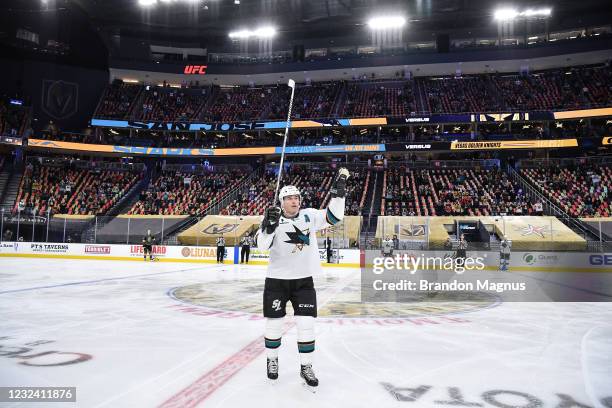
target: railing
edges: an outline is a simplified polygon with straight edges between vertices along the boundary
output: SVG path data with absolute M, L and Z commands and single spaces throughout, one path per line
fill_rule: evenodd
M 163 171 L 175 171 L 183 173 L 187 173 L 197 175 L 213 174 L 217 174 L 221 172 L 228 172 L 232 170 L 241 170 L 245 171 L 252 170 L 252 166 L 247 164 L 214 164 L 214 173 L 211 168 L 204 165 L 198 164 L 165 164 L 163 167 Z
M 586 225 L 578 219 L 568 214 L 537 190 L 512 167 L 508 165 L 507 170 L 513 180 L 519 184 L 525 189 L 527 197 L 533 200 L 538 200 L 543 204 L 544 213 L 554 216 L 569 227 L 586 241 L 588 246 L 594 250 L 602 251 L 609 246 L 609 243 L 604 242 L 601 235 L 593 228 Z M 551 230 L 552 233 L 552 225 Z
M 398 168 L 403 166 L 409 169 L 458 169 L 480 167 L 487 169 L 500 167 L 500 162 L 498 159 L 478 160 L 417 160 L 413 161 L 409 159 L 399 162 L 388 162 L 388 168 Z
M 597 165 L 612 166 L 612 155 L 604 155 L 602 156 L 596 156 L 572 158 L 551 158 L 520 160 L 519 164 L 521 168 L 531 168 L 554 167 L 581 166 L 586 164 L 593 165 Z
M 41 165 L 52 167 L 60 167 L 73 166 L 78 169 L 89 170 L 121 171 L 131 171 L 140 172 L 144 171 L 145 167 L 144 163 L 132 163 L 110 162 L 105 162 L 101 161 L 97 162 L 88 160 L 82 160 L 74 158 L 39 157 Z

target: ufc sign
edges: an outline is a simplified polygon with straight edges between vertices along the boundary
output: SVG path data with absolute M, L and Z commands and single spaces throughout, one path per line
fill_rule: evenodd
M 201 65 L 186 65 L 184 69 L 184 74 L 191 75 L 205 75 L 207 66 Z

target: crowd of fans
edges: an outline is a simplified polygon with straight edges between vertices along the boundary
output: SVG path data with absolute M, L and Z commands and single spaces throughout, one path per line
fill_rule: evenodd
M 382 215 L 413 216 L 451 216 L 466 215 L 470 216 L 525 215 L 542 215 L 541 203 L 530 202 L 521 188 L 510 180 L 506 173 L 496 169 L 443 169 L 413 170 L 401 167 L 387 170 L 385 174 L 381 210 Z
M 414 87 L 414 81 L 403 81 L 405 82 L 374 83 L 376 84 L 360 83 L 352 83 L 348 85 L 348 88 L 342 116 L 347 117 L 365 117 L 388 116 L 408 116 L 412 113 L 417 112 L 417 108 Z
M 502 105 L 505 109 L 516 110 L 540 110 L 573 109 L 596 106 L 609 106 L 612 102 L 612 70 L 608 67 L 582 67 L 563 70 L 548 71 L 531 75 L 497 76 L 491 76 L 498 90 L 498 94 L 502 99 Z
M 123 82 L 116 80 L 106 88 L 96 112 L 96 117 L 112 119 L 119 119 L 126 118 L 137 98 L 143 88 L 138 85 Z
M 124 171 L 109 171 L 93 167 L 89 169 L 81 169 L 67 163 L 63 164 L 43 165 L 42 160 L 34 159 L 26 164 L 12 212 L 40 216 L 51 214 L 96 215 L 103 215 L 111 209 L 137 182 L 143 176 L 139 173 Z
M 530 168 L 522 169 L 521 174 L 555 204 L 559 206 L 566 212 L 575 217 L 608 217 L 612 215 L 610 208 L 611 203 L 610 192 L 612 185 L 612 170 L 609 166 L 585 164 L 587 165 L 573 166 L 562 168 L 549 167 L 541 168 Z
M 298 119 L 336 117 L 404 116 L 412 114 L 551 110 L 598 106 L 610 106 L 612 102 L 612 69 L 607 65 L 558 69 L 533 73 L 511 74 L 488 74 L 446 77 L 418 77 L 410 79 L 338 81 L 334 82 L 299 84 L 295 96 L 292 117 Z M 281 119 L 286 116 L 290 90 L 286 85 L 266 86 L 240 86 L 229 88 L 187 88 L 151 87 L 115 82 L 106 89 L 95 116 L 100 117 L 127 117 L 131 112 L 136 120 L 192 121 L 197 120 L 224 122 Z
M 314 208 L 318 209 L 325 208 L 331 197 L 330 192 L 333 180 L 338 171 L 329 169 L 318 169 L 314 170 L 308 166 L 296 166 L 289 168 L 283 176 L 283 185 L 288 184 L 295 185 L 300 191 L 303 208 Z M 254 181 L 248 189 L 221 211 L 222 215 L 261 215 L 268 206 L 275 202 L 274 195 L 276 183 L 276 174 L 272 171 L 266 171 L 264 176 Z M 364 178 L 360 171 L 353 170 L 347 182 L 346 195 L 346 215 L 360 215 L 362 207 L 361 203 L 364 192 Z
M 245 87 L 234 87 L 227 89 L 221 89 L 214 101 L 210 106 L 209 110 L 205 112 L 204 117 L 205 121 L 218 122 L 230 122 L 256 120 L 262 118 L 271 108 L 275 100 L 278 99 L 278 89 L 274 87 L 257 88 Z
M 139 120 L 146 121 L 164 122 L 179 121 L 192 121 L 197 119 L 207 100 L 208 96 L 207 89 L 178 89 L 165 87 L 167 88 L 155 88 L 144 91 L 143 102 L 137 109 L 135 113 Z
M 331 82 L 327 83 L 313 83 L 302 86 L 298 86 L 295 92 L 294 100 L 292 110 L 292 119 L 317 118 L 328 118 L 334 116 L 335 101 L 336 103 L 342 86 L 342 82 Z M 290 88 L 284 88 L 285 92 L 279 92 L 280 99 L 272 105 L 269 113 L 267 119 L 287 119 L 288 101 L 290 97 Z
M 165 171 L 144 190 L 140 194 L 139 199 L 127 213 L 132 214 L 173 215 L 203 215 L 205 210 L 215 199 L 219 198 L 230 189 L 238 185 L 247 174 L 241 170 L 234 170 L 229 172 L 220 172 L 201 174 L 188 173 L 177 171 Z

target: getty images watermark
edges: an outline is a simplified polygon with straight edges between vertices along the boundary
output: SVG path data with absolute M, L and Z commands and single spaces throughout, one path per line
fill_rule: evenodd
M 485 266 L 484 257 L 478 257 L 474 258 L 470 257 L 455 257 L 449 256 L 445 257 L 420 255 L 416 257 L 406 253 L 390 256 L 381 256 L 373 258 L 373 273 L 377 274 L 381 274 L 386 270 L 405 270 L 413 274 L 420 269 L 433 269 L 452 270 L 458 274 L 462 274 L 467 270 L 484 270 Z
M 491 298 L 509 294 L 522 294 L 518 297 L 522 299 L 528 288 L 527 282 L 517 275 L 513 275 L 499 270 L 499 257 L 492 257 L 493 252 L 480 252 L 474 251 L 464 257 L 438 251 L 429 251 L 429 253 L 417 253 L 409 251 L 400 251 L 390 256 L 382 256 L 378 250 L 365 251 L 365 262 L 362 271 L 362 301 L 371 302 L 411 302 L 425 299 L 437 301 L 491 300 Z
M 374 257 L 372 272 L 377 275 L 392 271 L 396 272 L 403 271 L 413 276 L 419 271 L 437 271 L 450 272 L 461 276 L 467 271 L 485 271 L 485 257 L 451 257 L 427 256 L 423 254 L 416 256 L 405 253 L 392 256 Z M 379 291 L 389 290 L 394 291 L 460 291 L 464 292 L 471 291 L 491 291 L 499 293 L 510 290 L 524 291 L 526 287 L 525 282 L 497 282 L 487 279 L 477 279 L 473 282 L 469 280 L 463 281 L 456 279 L 451 279 L 447 281 L 439 281 L 440 275 L 436 273 L 429 273 L 419 280 L 402 279 L 386 282 L 382 279 L 375 279 L 372 283 L 374 290 Z

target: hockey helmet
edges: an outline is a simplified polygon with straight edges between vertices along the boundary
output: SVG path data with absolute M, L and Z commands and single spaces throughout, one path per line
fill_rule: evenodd
M 281 204 L 283 203 L 283 199 L 288 196 L 296 195 L 299 196 L 301 202 L 301 196 L 300 192 L 298 188 L 292 185 L 288 185 L 281 188 L 281 189 L 279 193 L 279 197 L 278 197 Z

